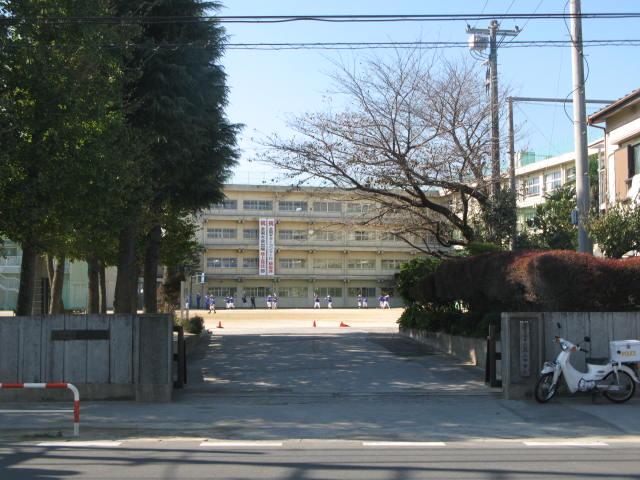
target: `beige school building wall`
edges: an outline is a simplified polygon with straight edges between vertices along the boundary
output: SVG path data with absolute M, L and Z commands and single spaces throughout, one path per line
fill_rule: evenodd
M 265 307 L 265 296 L 275 293 L 279 296 L 278 308 L 312 308 L 315 295 L 322 297 L 322 307 L 326 307 L 326 295 L 333 297 L 333 307 L 356 307 L 358 294 L 367 297 L 370 307 L 377 307 L 377 297 L 386 293 L 391 294 L 391 306 L 401 306 L 403 302 L 394 290 L 395 276 L 402 264 L 421 254 L 416 249 L 390 234 L 391 229 L 380 224 L 372 225 L 363 224 L 376 207 L 369 201 L 356 199 L 345 192 L 336 189 L 308 187 L 295 189 L 275 186 L 229 185 L 225 188 L 226 201 L 205 211 L 197 218 L 200 226 L 199 239 L 204 248 L 201 265 L 206 281 L 193 287 L 192 302 L 196 302 L 196 292 L 202 297 L 206 293 L 216 296 L 217 307 L 224 306 L 224 296 L 235 296 L 236 308 L 250 305 L 249 297 L 254 295 L 257 307 Z M 259 276 L 258 224 L 261 218 L 275 219 L 275 271 L 273 276 Z M 246 294 L 247 304 L 241 301 Z

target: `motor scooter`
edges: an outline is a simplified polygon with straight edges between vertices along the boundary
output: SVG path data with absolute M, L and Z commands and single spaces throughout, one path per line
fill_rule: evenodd
M 575 344 L 556 335 L 555 340 L 560 346 L 561 350 L 555 361 L 545 363 L 535 389 L 535 397 L 538 402 L 546 404 L 557 392 L 561 377 L 563 377 L 570 393 L 596 391 L 602 392 L 605 397 L 615 403 L 624 403 L 634 396 L 636 383 L 640 381 L 633 370 L 628 366 L 618 360 L 610 358 L 605 364 L 593 364 L 587 363 L 587 372 L 580 372 L 570 364 L 571 354 L 580 351 L 588 354 L 588 350 L 579 344 Z M 585 342 L 590 343 L 590 337 L 584 337 Z

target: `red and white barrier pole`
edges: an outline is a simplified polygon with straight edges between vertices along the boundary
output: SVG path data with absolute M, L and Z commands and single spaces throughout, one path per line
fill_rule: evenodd
M 74 436 L 79 436 L 80 416 L 80 403 L 79 392 L 76 386 L 70 383 L 0 383 L 0 389 L 68 389 L 72 391 L 74 398 L 73 408 L 74 422 Z

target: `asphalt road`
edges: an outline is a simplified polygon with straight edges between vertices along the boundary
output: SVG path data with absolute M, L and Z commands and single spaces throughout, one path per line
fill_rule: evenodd
M 368 479 L 400 480 L 419 479 L 520 479 L 640 479 L 639 444 L 598 444 L 579 446 L 528 445 L 521 442 L 414 445 L 395 444 L 371 445 L 355 442 L 282 441 L 260 446 L 249 444 L 242 446 L 197 440 L 177 441 L 134 441 L 99 445 L 72 446 L 28 444 L 0 446 L 0 476 L 3 480 L 102 479 L 297 479 Z

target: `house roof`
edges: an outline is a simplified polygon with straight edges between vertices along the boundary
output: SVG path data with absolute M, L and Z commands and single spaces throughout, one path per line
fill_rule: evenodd
M 601 109 L 588 117 L 588 123 L 593 124 L 600 123 L 613 114 L 616 113 L 625 107 L 635 103 L 640 102 L 640 88 L 638 88 Z

